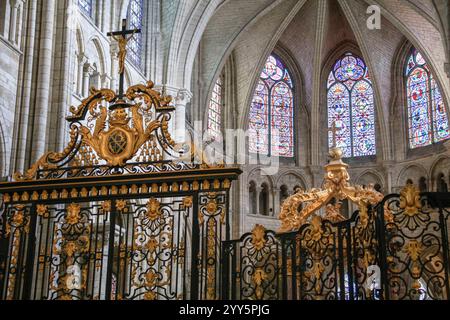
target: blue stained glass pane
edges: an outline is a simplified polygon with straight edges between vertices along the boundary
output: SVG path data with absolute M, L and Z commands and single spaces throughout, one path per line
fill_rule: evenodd
M 208 125 L 208 131 L 212 136 L 217 137 L 221 136 L 222 112 L 222 107 L 223 103 L 222 99 L 223 93 L 223 88 L 222 79 L 219 77 L 214 86 L 211 99 L 209 104 Z
M 127 19 L 129 29 L 141 29 L 143 24 L 143 14 L 144 10 L 143 5 L 143 0 L 130 0 L 128 8 Z M 128 53 L 128 58 L 136 67 L 141 67 L 143 39 L 142 32 L 140 33 L 136 33 L 129 41 L 127 45 Z
M 446 109 L 441 93 L 437 84 L 435 80 L 431 78 L 431 92 L 432 100 L 433 120 L 434 138 L 434 142 L 437 142 L 448 139 L 450 138 L 450 133 L 448 120 L 447 116 Z
M 335 123 L 337 130 L 335 134 L 336 146 L 342 149 L 344 157 L 355 157 L 376 155 L 376 147 L 375 119 L 373 90 L 369 75 L 368 69 L 363 60 L 350 53 L 347 53 L 335 63 L 333 70 L 331 71 L 327 81 L 328 93 L 327 97 L 328 115 L 328 122 L 329 130 Z M 333 144 L 333 134 L 330 130 L 328 135 L 329 143 L 330 148 Z
M 409 140 L 411 149 L 429 145 L 433 143 L 439 142 L 450 138 L 450 133 L 446 109 L 439 87 L 432 74 L 424 58 L 419 51 L 413 48 L 407 60 L 405 71 L 407 79 L 406 83 L 408 108 L 409 130 Z
M 249 151 L 253 153 L 268 154 L 284 157 L 294 157 L 294 125 L 293 86 L 292 79 L 288 70 L 277 56 L 271 55 L 267 60 L 265 65 L 261 73 L 260 78 L 255 91 L 249 114 Z
M 353 140 L 354 143 L 353 148 L 353 156 L 364 156 L 376 154 L 375 145 L 375 128 L 374 103 L 372 85 L 366 81 L 362 80 L 355 84 L 354 89 L 352 92 L 352 118 Z
M 81 10 L 87 15 L 90 17 L 92 16 L 93 2 L 93 0 L 78 0 L 78 5 Z

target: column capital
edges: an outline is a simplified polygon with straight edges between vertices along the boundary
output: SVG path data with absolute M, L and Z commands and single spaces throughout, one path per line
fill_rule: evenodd
M 10 6 L 15 9 L 17 9 L 21 1 L 22 2 L 24 1 L 15 0 L 10 0 Z
M 168 95 L 172 96 L 173 100 L 176 105 L 185 105 L 190 102 L 191 99 L 193 95 L 188 89 L 182 89 L 168 85 L 155 85 L 155 89 L 162 92 L 163 90 Z
M 185 89 L 179 89 L 175 97 L 175 102 L 177 105 L 182 104 L 180 105 L 185 105 L 190 102 L 191 99 L 193 95 L 192 94 L 189 90 Z
M 84 64 L 88 63 L 88 59 L 83 53 L 79 53 L 77 56 L 78 61 L 79 63 L 84 65 Z

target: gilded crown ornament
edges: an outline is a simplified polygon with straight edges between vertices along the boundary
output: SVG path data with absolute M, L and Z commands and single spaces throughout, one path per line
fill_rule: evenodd
M 66 119 L 70 124 L 70 142 L 62 152 L 49 152 L 45 154 L 24 173 L 16 173 L 13 178 L 18 181 L 38 179 L 39 171 L 57 170 L 65 166 L 76 168 L 86 166 L 100 165 L 112 167 L 123 167 L 131 160 L 137 161 L 139 154 L 166 154 L 173 158 L 179 157 L 184 152 L 180 146 L 176 145 L 169 132 L 169 121 L 175 108 L 171 103 L 171 97 L 154 89 L 154 83 L 150 80 L 146 85 L 138 84 L 130 87 L 124 92 L 124 70 L 123 65 L 126 55 L 126 50 L 121 50 L 120 54 L 119 83 L 119 89 L 117 93 L 110 89 L 90 89 L 90 96 L 83 100 L 78 107 L 70 107 L 71 115 Z M 126 20 L 124 20 L 121 31 L 108 33 L 114 40 L 125 43 L 136 33 L 141 30 L 126 30 Z
M 298 230 L 303 224 L 307 223 L 310 217 L 321 208 L 325 208 L 325 214 L 324 219 L 334 222 L 342 221 L 346 218 L 340 213 L 341 201 L 347 199 L 356 204 L 361 211 L 365 210 L 369 204 L 374 205 L 378 203 L 383 199 L 383 195 L 379 192 L 375 190 L 373 185 L 364 186 L 352 186 L 349 181 L 348 165 L 342 161 L 343 152 L 340 148 L 336 147 L 336 132 L 338 131 L 334 123 L 331 129 L 333 144 L 329 152 L 330 162 L 325 167 L 325 175 L 322 188 L 318 189 L 313 189 L 308 192 L 301 190 L 286 199 L 283 204 L 279 216 L 281 222 L 281 226 L 278 232 L 289 232 Z M 301 206 L 302 210 L 297 210 Z

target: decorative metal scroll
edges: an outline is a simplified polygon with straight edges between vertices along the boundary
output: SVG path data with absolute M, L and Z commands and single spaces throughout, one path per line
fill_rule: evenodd
M 219 295 L 221 241 L 226 240 L 229 229 L 227 210 L 230 180 L 222 177 L 211 180 L 189 181 L 169 184 L 163 181 L 148 186 L 144 183 L 134 184 L 124 181 L 122 185 L 105 185 L 101 187 L 83 188 L 79 191 L 75 188 L 68 193 L 64 188 L 49 194 L 46 190 L 39 193 L 35 200 L 23 201 L 21 196 L 17 202 L 12 200 L 6 204 L 2 215 L 6 220 L 2 231 L 7 242 L 2 276 L 2 290 L 0 294 L 1 299 L 66 300 L 163 300 L 186 299 L 217 299 Z
M 448 240 L 449 224 L 449 207 L 442 207 L 443 199 L 448 203 L 449 194 L 435 194 L 421 195 L 418 189 L 412 185 L 407 185 L 399 195 L 391 196 L 384 200 L 384 206 L 379 208 L 389 212 L 392 218 L 388 221 L 383 221 L 384 226 L 382 235 L 383 263 L 385 267 L 383 283 L 385 298 L 395 300 L 442 300 L 450 300 L 449 265 L 449 244 Z
M 203 150 L 183 144 L 176 144 L 170 135 L 169 124 L 175 107 L 171 105 L 172 98 L 156 90 L 153 82 L 131 86 L 124 95 L 123 87 L 124 73 L 120 72 L 119 94 L 109 89 L 91 89 L 90 94 L 79 106 L 70 108 L 71 114 L 68 118 L 70 135 L 68 145 L 60 152 L 49 152 L 43 155 L 25 173 L 15 173 L 13 182 L 0 183 L 0 299 L 87 300 L 137 300 L 218 299 L 219 291 L 221 242 L 228 239 L 230 231 L 228 211 L 230 183 L 242 173 L 239 169 L 208 161 Z M 128 32 L 123 24 L 122 36 Z
M 331 160 L 325 167 L 325 175 L 322 188 L 308 191 L 300 190 L 293 195 L 289 197 L 283 202 L 279 216 L 281 222 L 281 226 L 278 232 L 290 232 L 298 230 L 304 224 L 310 221 L 311 217 L 321 208 L 325 207 L 325 218 L 330 221 L 335 222 L 345 221 L 345 219 L 341 212 L 341 201 L 346 199 L 356 204 L 360 210 L 367 210 L 368 205 L 374 206 L 382 200 L 383 195 L 375 190 L 373 185 L 365 186 L 352 186 L 350 183 L 350 177 L 347 170 L 348 166 L 342 160 L 343 153 L 341 149 L 337 148 L 331 148 L 330 153 Z
M 407 185 L 400 194 L 388 196 L 377 206 L 358 211 L 349 219 L 341 222 L 332 222 L 315 215 L 296 232 L 277 234 L 257 225 L 252 233 L 246 234 L 239 240 L 223 242 L 223 287 L 222 294 L 223 298 L 254 299 L 331 300 L 394 300 L 409 299 L 422 300 L 427 299 L 448 300 L 450 291 L 449 246 L 448 240 L 450 207 L 450 194 L 420 194 L 417 188 L 412 185 Z M 259 274 L 260 284 L 254 279 L 254 274 Z M 271 273 L 264 273 L 260 270 L 275 270 Z M 257 294 L 259 288 L 264 294 Z M 265 252 L 258 256 L 255 252 Z
M 280 298 L 279 285 L 279 261 L 281 247 L 273 232 L 266 230 L 262 225 L 256 225 L 252 232 L 243 235 L 239 241 L 232 241 L 224 242 L 223 247 L 223 254 L 224 262 L 222 265 L 224 269 L 223 276 L 223 298 L 243 300 L 274 300 Z
M 136 85 L 129 88 L 126 93 L 126 100 L 121 99 L 115 92 L 109 89 L 96 90 L 92 87 L 90 96 L 84 100 L 80 106 L 69 108 L 72 115 L 68 117 L 70 136 L 70 140 L 63 152 L 49 152 L 45 154 L 24 173 L 16 173 L 13 177 L 18 181 L 26 181 L 36 179 L 50 179 L 85 176 L 100 176 L 114 174 L 160 172 L 183 169 L 192 169 L 190 165 L 173 162 L 167 159 L 176 159 L 189 151 L 187 146 L 177 145 L 170 135 L 169 130 L 169 123 L 171 115 L 175 108 L 170 104 L 172 98 L 154 90 L 154 83 L 150 81 L 145 85 Z M 188 155 L 188 163 L 191 160 Z

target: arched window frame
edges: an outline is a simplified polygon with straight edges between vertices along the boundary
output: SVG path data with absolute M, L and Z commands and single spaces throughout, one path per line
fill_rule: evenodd
M 277 156 L 285 158 L 295 158 L 295 111 L 296 105 L 295 92 L 295 88 L 292 75 L 286 63 L 277 54 L 272 53 L 267 60 L 263 70 L 260 75 L 257 86 L 255 90 L 249 112 L 249 152 L 255 154 L 263 154 L 267 156 Z M 288 132 L 283 134 L 282 137 L 285 141 L 285 149 L 280 149 L 276 142 L 280 140 L 274 133 L 279 132 L 278 128 L 288 127 Z M 287 112 L 287 116 L 283 116 L 281 112 L 277 114 L 274 106 L 281 106 L 284 102 L 284 106 L 289 105 Z M 275 88 L 283 86 L 288 89 L 285 94 L 274 94 Z M 280 68 L 271 71 L 271 73 L 267 72 L 273 64 Z M 287 121 L 288 125 L 286 127 L 281 125 L 282 121 Z M 258 101 L 260 106 L 265 106 L 265 108 L 260 107 L 256 108 Z M 275 99 L 282 103 L 277 104 Z M 281 69 L 281 78 L 279 71 Z M 275 121 L 278 117 L 279 121 Z
M 143 38 L 144 31 L 142 30 L 141 33 L 137 33 L 129 40 L 127 45 L 128 53 L 127 58 L 132 64 L 138 68 L 142 68 L 142 64 L 144 41 L 144 36 Z M 127 24 L 129 29 L 141 29 L 143 28 L 144 14 L 144 0 L 130 0 L 127 11 Z
M 223 118 L 224 96 L 224 81 L 223 76 L 219 76 L 214 85 L 210 100 L 209 102 L 208 113 L 207 130 L 210 135 L 215 138 L 218 138 L 222 136 L 222 122 Z
M 435 79 L 424 57 L 416 48 L 412 47 L 407 57 L 404 69 L 407 117 L 408 139 L 410 149 L 415 149 L 444 141 L 450 139 L 450 132 L 447 114 L 447 107 L 442 97 L 440 86 Z M 413 92 L 413 85 L 420 89 L 424 89 L 425 93 L 423 101 L 413 102 L 417 96 L 417 91 Z M 423 82 L 418 82 L 417 76 L 423 77 Z M 426 87 L 419 88 L 423 85 Z M 422 123 L 414 123 L 420 121 Z
M 93 17 L 94 7 L 95 3 L 93 2 L 96 0 L 78 0 L 78 6 L 83 13 L 88 16 L 92 18 Z
M 344 154 L 344 158 L 350 158 L 376 156 L 376 145 L 375 106 L 373 86 L 370 77 L 370 73 L 364 59 L 351 52 L 347 52 L 335 61 L 329 74 L 327 80 L 327 99 L 328 139 L 329 147 L 333 146 L 333 136 L 332 129 L 334 122 L 336 125 L 336 146 L 341 148 Z M 358 99 L 363 98 L 365 108 L 358 108 Z M 345 64 L 351 61 L 349 67 L 354 66 L 353 70 L 344 69 Z M 340 90 L 342 97 L 336 95 L 332 90 L 336 88 Z M 365 89 L 369 93 L 363 95 Z

